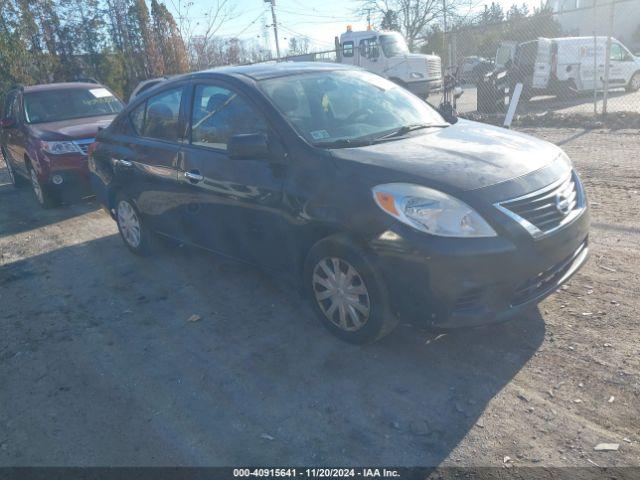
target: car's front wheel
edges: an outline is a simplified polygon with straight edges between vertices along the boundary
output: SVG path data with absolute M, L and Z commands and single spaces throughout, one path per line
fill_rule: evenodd
M 118 196 L 115 208 L 116 216 L 116 220 L 119 232 L 126 246 L 134 253 L 138 255 L 146 255 L 151 252 L 152 240 L 152 234 L 144 223 L 141 215 L 131 200 L 123 196 Z
M 309 254 L 305 263 L 305 281 L 310 302 L 318 317 L 326 328 L 336 336 L 348 342 L 360 344 L 372 342 L 381 338 L 392 331 L 398 320 L 389 307 L 386 289 L 375 269 L 359 250 L 347 242 L 341 241 L 326 240 L 315 245 Z
M 35 170 L 32 166 L 29 166 L 29 174 L 31 182 L 32 189 L 37 202 L 41 207 L 45 208 L 49 208 L 56 205 L 55 199 L 48 186 L 41 183 Z
M 0 154 L 6 166 L 7 171 L 10 181 L 13 186 L 17 188 L 21 186 L 22 182 L 22 177 L 16 173 L 13 167 L 2 149 L 0 149 Z

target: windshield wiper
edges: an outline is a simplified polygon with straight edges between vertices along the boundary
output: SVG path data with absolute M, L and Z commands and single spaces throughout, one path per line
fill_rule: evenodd
M 324 148 L 347 148 L 363 146 L 372 145 L 372 139 L 357 139 L 341 138 L 335 140 L 319 142 L 314 143 L 314 146 Z
M 383 140 L 396 137 L 402 136 L 412 131 L 428 128 L 443 128 L 449 126 L 448 124 L 424 124 L 416 123 L 402 126 L 393 131 L 389 133 L 375 138 L 375 141 Z

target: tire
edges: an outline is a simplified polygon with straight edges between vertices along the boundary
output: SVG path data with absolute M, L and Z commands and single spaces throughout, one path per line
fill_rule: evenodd
M 568 100 L 574 98 L 577 94 L 577 88 L 574 80 L 570 79 L 562 84 L 559 88 L 558 95 L 557 93 L 556 97 L 561 100 Z
M 116 214 L 116 221 L 121 238 L 129 250 L 136 255 L 145 256 L 149 255 L 152 251 L 153 243 L 153 234 L 144 222 L 142 217 L 132 201 L 123 194 L 119 194 L 116 198 L 115 206 Z
M 388 300 L 387 290 L 380 276 L 365 255 L 349 241 L 340 237 L 331 237 L 317 243 L 310 251 L 305 261 L 304 276 L 304 289 L 311 305 L 322 324 L 333 334 L 344 341 L 355 344 L 371 343 L 390 333 L 398 323 L 398 317 L 392 313 Z
M 20 174 L 16 173 L 8 158 L 8 156 L 4 154 L 4 149 L 0 149 L 0 155 L 5 163 L 8 174 L 12 185 L 16 188 L 21 187 L 24 183 L 24 179 Z
M 640 71 L 636 71 L 632 76 L 626 88 L 627 93 L 628 92 L 635 92 L 639 90 L 640 90 Z
M 31 186 L 36 200 L 39 205 L 43 208 L 50 208 L 56 206 L 58 202 L 47 185 L 43 185 L 38 178 L 37 174 L 31 165 L 29 165 L 28 170 L 31 182 Z

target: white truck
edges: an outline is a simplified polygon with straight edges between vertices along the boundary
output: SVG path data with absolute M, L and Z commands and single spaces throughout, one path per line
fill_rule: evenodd
M 441 58 L 436 55 L 431 55 L 410 53 L 403 36 L 397 32 L 367 30 L 363 31 L 353 31 L 348 26 L 346 31 L 336 38 L 336 60 L 341 63 L 355 65 L 384 77 L 404 87 L 424 99 L 432 92 L 442 89 L 442 77 Z
M 498 69 L 505 68 L 517 74 L 524 86 L 523 94 L 525 99 L 538 95 L 553 94 L 563 96 L 584 91 L 604 88 L 605 68 L 606 37 L 578 37 L 567 37 L 565 38 L 543 38 L 518 44 L 514 43 L 502 43 L 497 52 L 494 66 Z M 609 89 L 625 87 L 629 91 L 637 91 L 640 87 L 640 57 L 636 57 L 618 40 L 612 38 L 609 60 Z

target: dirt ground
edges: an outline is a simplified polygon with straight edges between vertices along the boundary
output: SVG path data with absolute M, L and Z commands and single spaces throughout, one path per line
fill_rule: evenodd
M 38 208 L 28 188 L 17 190 L 9 185 L 6 171 L 0 167 L 0 466 L 187 465 L 319 465 L 593 466 L 640 465 L 640 356 L 639 327 L 640 297 L 640 135 L 638 131 L 587 131 L 576 129 L 530 129 L 526 132 L 556 142 L 568 151 L 584 181 L 592 213 L 591 260 L 570 283 L 542 303 L 536 312 L 506 324 L 437 336 L 405 325 L 378 344 L 360 347 L 343 344 L 324 331 L 295 291 L 255 269 L 187 248 L 169 249 L 151 258 L 136 258 L 125 249 L 110 218 L 90 199 L 47 211 Z M 619 451 L 593 451 L 598 443 L 619 443 Z M 203 317 L 199 322 L 186 321 L 193 313 Z

